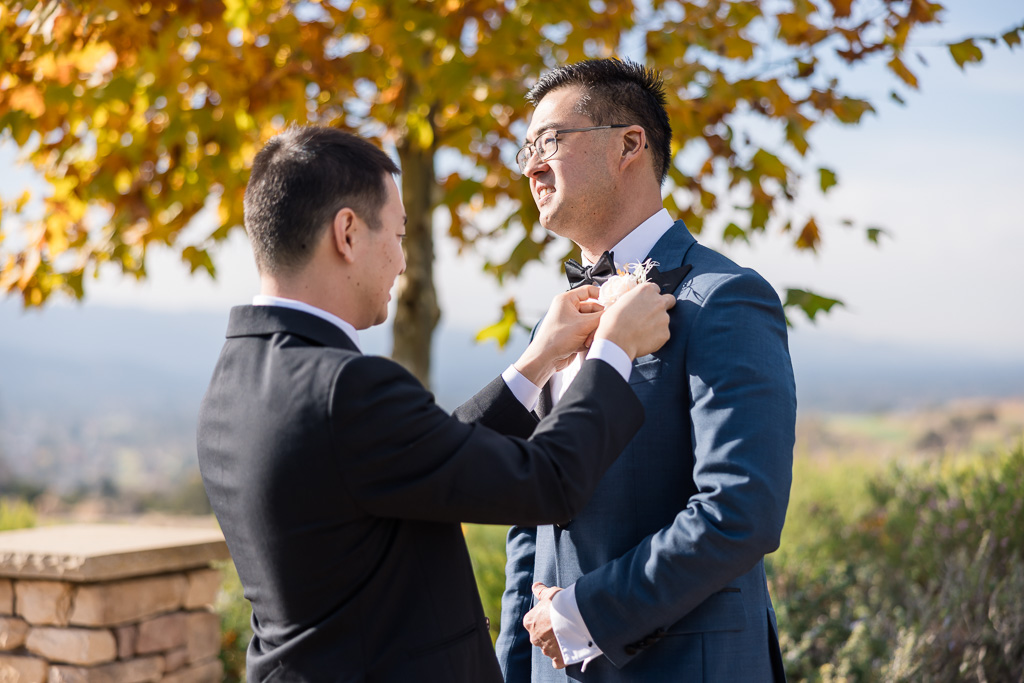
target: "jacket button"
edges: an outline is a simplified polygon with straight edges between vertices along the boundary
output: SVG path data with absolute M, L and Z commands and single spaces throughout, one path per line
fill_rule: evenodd
M 624 648 L 626 654 L 630 656 L 635 656 L 638 652 L 637 648 L 632 645 L 629 645 Z

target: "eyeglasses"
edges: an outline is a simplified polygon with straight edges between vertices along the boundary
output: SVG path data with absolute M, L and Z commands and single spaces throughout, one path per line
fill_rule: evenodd
M 536 152 L 542 162 L 550 158 L 558 151 L 558 135 L 577 132 L 585 132 L 597 130 L 629 127 L 633 124 L 612 124 L 607 125 L 549 131 L 544 132 L 532 143 L 525 144 L 516 155 L 516 161 L 521 173 L 525 172 L 526 165 Z

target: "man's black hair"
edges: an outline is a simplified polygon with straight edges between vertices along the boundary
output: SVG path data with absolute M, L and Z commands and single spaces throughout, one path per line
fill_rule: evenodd
M 386 174 L 398 175 L 399 169 L 388 155 L 366 140 L 333 128 L 310 126 L 292 126 L 270 140 L 255 157 L 244 199 L 244 223 L 251 242 L 259 271 L 277 274 L 293 273 L 307 264 L 325 230 L 339 210 L 350 207 L 373 230 L 380 229 L 380 213 L 387 199 Z
M 563 87 L 578 86 L 583 92 L 575 107 L 576 112 L 588 116 L 595 125 L 623 124 L 638 125 L 644 128 L 653 156 L 655 173 L 662 183 L 667 176 L 671 155 L 671 128 L 666 110 L 666 100 L 664 83 L 659 72 L 627 60 L 602 59 L 584 61 L 559 67 L 545 74 L 527 94 L 526 99 L 535 106 L 550 92 Z

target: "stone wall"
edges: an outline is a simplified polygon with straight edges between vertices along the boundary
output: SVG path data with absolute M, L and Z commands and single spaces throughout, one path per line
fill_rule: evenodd
M 182 564 L 195 565 L 194 547 L 190 549 L 188 561 L 154 561 L 153 551 L 160 550 L 165 560 L 176 554 L 167 550 L 180 542 L 180 535 L 156 550 L 152 536 L 133 553 L 120 547 L 97 563 L 104 551 L 94 548 L 91 557 L 58 552 L 52 541 L 61 535 L 43 530 L 32 530 L 43 533 L 45 543 L 29 552 L 22 547 L 11 550 L 11 534 L 23 534 L 14 540 L 23 542 L 31 532 L 0 533 L 0 683 L 171 682 L 212 682 L 221 680 L 220 643 L 220 618 L 211 610 L 220 585 L 220 571 L 209 567 L 209 561 L 227 553 L 212 544 L 206 566 L 176 567 Z M 156 573 L 131 577 L 132 555 L 137 554 L 137 565 L 149 571 L 161 567 Z M 116 526 L 93 536 L 110 538 L 127 533 Z M 43 554 L 38 548 L 43 546 L 52 548 Z M 155 534 L 168 538 L 159 528 Z

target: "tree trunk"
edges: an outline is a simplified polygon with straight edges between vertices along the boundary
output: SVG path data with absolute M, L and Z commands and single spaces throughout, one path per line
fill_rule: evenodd
M 405 274 L 399 278 L 396 313 L 394 322 L 392 358 L 407 368 L 426 386 L 430 386 L 432 335 L 441 315 L 433 279 L 434 254 L 432 228 L 432 200 L 435 182 L 432 150 L 417 149 L 406 139 L 398 148 L 402 172 L 403 199 L 408 218 L 404 243 L 406 266 Z

